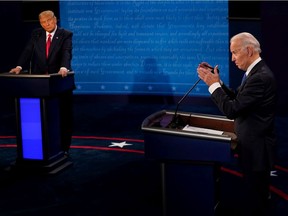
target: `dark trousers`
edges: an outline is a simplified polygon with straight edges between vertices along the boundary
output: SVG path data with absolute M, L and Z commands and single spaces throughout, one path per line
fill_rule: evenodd
M 248 171 L 246 170 L 243 174 L 244 191 L 243 204 L 244 204 L 243 209 L 243 216 L 268 216 L 269 214 L 269 195 L 270 175 L 270 171 Z

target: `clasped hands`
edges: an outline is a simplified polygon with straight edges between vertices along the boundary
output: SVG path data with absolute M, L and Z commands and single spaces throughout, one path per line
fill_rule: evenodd
M 209 86 L 211 86 L 213 83 L 220 82 L 220 79 L 218 71 L 218 65 L 216 65 L 214 69 L 210 69 L 213 68 L 213 67 L 206 62 L 201 62 L 198 66 L 197 70 L 198 76 L 201 80 L 202 80 Z M 213 74 L 212 72 L 211 70 L 213 70 Z

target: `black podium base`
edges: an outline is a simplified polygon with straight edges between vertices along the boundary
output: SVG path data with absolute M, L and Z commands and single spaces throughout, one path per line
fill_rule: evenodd
M 69 159 L 68 157 L 63 155 L 55 160 L 47 162 L 39 161 L 17 161 L 11 164 L 11 166 L 7 168 L 7 171 L 15 172 L 25 174 L 44 174 L 51 175 L 56 174 L 73 165 L 73 164 Z
M 161 163 L 162 192 L 163 216 L 174 216 L 178 215 L 185 216 L 195 215 L 208 216 L 214 216 L 220 201 L 220 168 L 219 164 L 210 162 L 174 161 L 166 161 Z

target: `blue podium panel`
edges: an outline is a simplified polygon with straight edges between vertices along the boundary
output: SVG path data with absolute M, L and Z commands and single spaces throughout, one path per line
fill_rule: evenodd
M 43 151 L 42 132 L 41 109 L 40 98 L 20 98 L 20 122 L 22 141 L 22 159 L 28 159 L 43 160 Z

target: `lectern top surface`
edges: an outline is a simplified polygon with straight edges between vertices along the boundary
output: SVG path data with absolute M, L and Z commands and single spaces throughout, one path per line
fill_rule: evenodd
M 17 97 L 43 97 L 54 96 L 62 92 L 73 90 L 75 89 L 74 73 L 69 71 L 68 76 L 64 77 L 60 74 L 49 74 L 37 75 L 24 73 L 18 74 L 4 73 L 0 74 L 0 92 L 6 95 Z
M 42 78 L 57 77 L 62 75 L 57 73 L 53 74 L 36 74 L 22 73 L 18 74 L 6 72 L 2 73 L 0 73 L 0 77 L 11 77 L 16 78 L 14 77 L 23 78 Z M 73 72 L 68 72 L 68 76 L 72 75 L 75 73 Z

